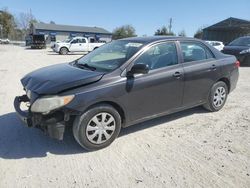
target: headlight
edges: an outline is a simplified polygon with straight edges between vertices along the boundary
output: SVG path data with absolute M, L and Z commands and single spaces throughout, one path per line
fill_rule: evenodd
M 249 49 L 243 50 L 239 53 L 241 54 L 250 53 L 250 47 Z
M 68 96 L 53 96 L 45 97 L 38 99 L 32 104 L 31 109 L 32 112 L 44 113 L 48 113 L 52 110 L 59 108 L 68 104 L 73 100 L 74 96 L 75 95 L 70 95 Z
M 27 90 L 26 95 L 27 95 L 30 100 L 31 98 L 31 91 L 29 90 Z

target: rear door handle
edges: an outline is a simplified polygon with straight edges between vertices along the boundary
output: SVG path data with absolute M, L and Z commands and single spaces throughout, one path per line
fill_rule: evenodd
M 177 73 L 176 71 L 173 75 L 173 77 L 180 78 L 181 77 L 181 73 L 177 71 Z

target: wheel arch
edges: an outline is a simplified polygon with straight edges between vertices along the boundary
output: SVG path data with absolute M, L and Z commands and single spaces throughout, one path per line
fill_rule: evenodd
M 60 52 L 62 48 L 66 48 L 68 51 L 69 53 L 69 48 L 65 46 L 61 46 L 59 50 Z
M 221 81 L 225 83 L 227 85 L 228 89 L 228 94 L 230 91 L 231 87 L 230 80 L 228 78 L 224 77 L 218 80 L 217 81 L 217 82 Z
M 125 124 L 126 118 L 125 112 L 123 108 L 118 103 L 111 101 L 99 101 L 101 102 L 97 102 L 93 104 L 92 104 L 86 108 L 86 111 L 90 109 L 95 106 L 103 104 L 107 104 L 111 106 L 116 109 L 119 114 L 121 117 L 122 122 L 122 126 Z

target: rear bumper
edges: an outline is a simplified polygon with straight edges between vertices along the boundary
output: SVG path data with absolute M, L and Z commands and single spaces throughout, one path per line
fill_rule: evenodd
M 240 61 L 240 62 L 242 66 L 247 65 L 249 66 L 250 64 L 250 54 L 244 54 L 240 55 L 236 55 L 237 60 Z
M 63 138 L 65 127 L 64 120 L 64 116 L 63 112 L 55 112 L 51 114 L 47 115 L 44 115 L 30 112 L 30 110 L 24 111 L 20 108 L 21 103 L 24 102 L 24 103 L 29 102 L 28 96 L 24 95 L 22 96 L 17 96 L 14 101 L 14 107 L 17 114 L 24 124 L 25 126 L 30 127 L 35 127 L 40 129 L 51 137 L 60 140 L 64 139 Z
M 230 92 L 229 90 L 230 94 L 236 87 L 238 81 L 239 75 L 239 69 L 238 68 L 234 68 L 236 69 L 232 70 L 230 77 Z
M 57 46 L 55 46 L 52 48 L 54 52 L 59 53 L 59 47 Z

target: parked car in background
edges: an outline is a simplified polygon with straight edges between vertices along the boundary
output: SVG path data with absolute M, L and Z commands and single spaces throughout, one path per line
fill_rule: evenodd
M 101 149 L 111 144 L 118 135 L 122 127 L 126 127 L 150 119 L 201 105 L 213 112 L 222 109 L 229 93 L 235 89 L 239 77 L 238 68 L 239 64 L 235 56 L 225 55 L 204 42 L 193 38 L 175 37 L 156 37 L 137 37 L 113 41 L 72 62 L 46 67 L 28 74 L 20 80 L 27 94 L 15 98 L 14 105 L 17 112 L 23 121 L 30 127 L 37 127 L 45 131 L 53 138 L 63 139 L 63 133 L 66 125 L 71 126 L 76 140 L 80 145 L 88 150 Z M 29 109 L 24 112 L 20 107 L 21 102 L 26 102 Z
M 241 37 L 236 39 L 230 43 L 226 46 L 225 45 L 224 49 L 221 51 L 226 54 L 235 55 L 239 61 L 240 61 L 241 65 L 246 66 L 250 66 L 250 36 L 244 36 L 246 37 Z
M 0 44 L 9 44 L 10 42 L 10 40 L 8 39 L 0 39 Z
M 206 41 L 206 42 L 214 47 L 220 51 L 223 50 L 224 46 L 223 42 L 219 41 Z
M 45 37 L 43 34 L 34 34 L 36 35 L 31 35 L 31 48 L 34 49 L 41 49 L 46 48 L 46 44 Z
M 52 47 L 54 51 L 62 55 L 65 55 L 69 53 L 70 52 L 89 52 L 94 50 L 95 49 L 96 49 L 106 43 L 100 42 L 96 42 L 93 38 L 77 37 L 73 37 L 75 38 L 70 38 L 62 42 L 56 42 L 53 47 Z

